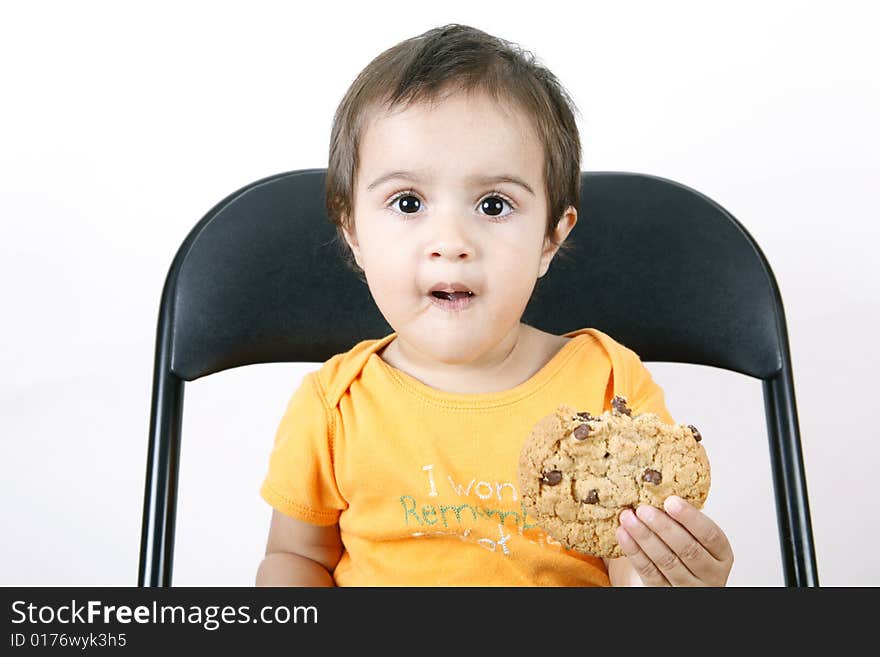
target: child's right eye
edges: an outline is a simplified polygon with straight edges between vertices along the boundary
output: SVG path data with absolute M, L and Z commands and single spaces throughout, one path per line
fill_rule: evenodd
M 421 201 L 411 192 L 402 192 L 394 196 L 389 202 L 389 206 L 394 206 L 398 201 L 403 200 L 404 202 L 400 204 L 400 209 L 403 214 L 412 214 L 420 209 Z

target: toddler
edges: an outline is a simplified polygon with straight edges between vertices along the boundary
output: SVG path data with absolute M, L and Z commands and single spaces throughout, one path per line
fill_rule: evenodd
M 382 53 L 359 74 L 339 105 L 332 127 L 326 185 L 326 209 L 345 245 L 346 264 L 361 275 L 393 334 L 361 342 L 307 375 L 293 395 L 278 428 L 261 495 L 273 508 L 266 552 L 257 572 L 256 585 L 351 586 L 490 586 L 725 585 L 734 557 L 723 531 L 703 513 L 672 496 L 662 510 L 647 506 L 622 513 L 618 539 L 626 556 L 609 561 L 564 549 L 525 512 L 515 480 L 519 451 L 533 424 L 563 403 L 598 416 L 621 394 L 635 413 L 652 412 L 672 424 L 663 395 L 636 353 L 591 327 L 556 336 L 520 322 L 537 282 L 547 271 L 577 221 L 580 174 L 580 143 L 572 102 L 552 73 L 515 45 L 470 27 L 454 24 L 429 30 Z

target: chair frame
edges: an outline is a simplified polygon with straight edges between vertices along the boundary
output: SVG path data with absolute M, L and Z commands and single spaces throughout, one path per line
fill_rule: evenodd
M 184 381 L 171 370 L 174 328 L 173 312 L 178 276 L 192 244 L 200 232 L 223 208 L 225 203 L 268 181 L 285 176 L 290 172 L 257 181 L 239 190 L 213 208 L 193 229 L 179 249 L 167 275 L 160 304 L 155 355 L 142 528 L 138 586 L 171 586 L 184 392 Z M 762 378 L 766 419 L 785 584 L 789 586 L 819 586 L 795 398 L 788 336 L 781 296 L 767 265 L 778 308 L 776 318 L 781 366 L 775 375 Z M 640 175 L 605 172 L 592 175 Z

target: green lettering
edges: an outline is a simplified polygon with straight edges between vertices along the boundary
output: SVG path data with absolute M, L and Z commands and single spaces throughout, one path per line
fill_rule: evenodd
M 518 526 L 520 522 L 520 514 L 516 512 L 510 511 L 499 511 L 500 524 L 504 525 L 508 516 L 515 516 L 515 526 Z
M 497 509 L 482 508 L 484 509 L 478 509 L 480 514 L 485 516 L 490 519 L 497 514 L 501 525 L 504 525 L 508 516 L 514 516 L 515 520 L 515 526 L 518 526 L 520 522 L 520 515 L 518 512 L 508 511 L 504 511 Z
M 436 518 L 437 513 L 436 508 L 432 505 L 426 505 L 422 507 L 422 516 L 426 524 L 431 525 L 435 524 L 439 521 Z M 434 519 L 430 521 L 429 516 L 433 517 Z
M 477 513 L 471 505 L 467 504 L 463 504 L 458 506 L 453 506 L 441 505 L 440 508 L 441 515 L 444 527 L 448 526 L 445 514 L 447 510 L 453 510 L 455 513 L 456 519 L 460 525 L 461 523 L 461 512 L 465 507 L 471 511 L 474 520 L 477 520 Z
M 521 502 L 522 516 L 522 522 L 523 524 L 522 531 L 525 531 L 529 529 L 538 526 L 535 524 L 529 524 L 527 519 L 528 517 L 525 507 L 524 502 Z
M 408 518 L 411 514 L 416 521 L 420 526 L 422 522 L 418 515 L 415 511 L 416 505 L 415 499 L 411 496 L 407 495 L 400 496 L 400 502 L 404 508 L 405 514 L 405 522 L 408 526 Z M 411 501 L 413 507 L 409 508 L 407 506 L 407 501 Z

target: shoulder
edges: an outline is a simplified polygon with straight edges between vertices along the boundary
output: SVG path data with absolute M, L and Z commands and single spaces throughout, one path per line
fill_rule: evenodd
M 353 346 L 350 350 L 335 355 L 323 363 L 319 369 L 314 373 L 316 383 L 323 395 L 328 406 L 332 408 L 337 405 L 340 399 L 350 387 L 353 381 L 357 379 L 372 356 L 386 346 L 394 338 L 394 333 L 382 338 L 364 340 Z
M 582 343 L 599 349 L 608 359 L 613 370 L 621 374 L 630 370 L 640 370 L 642 366 L 640 356 L 633 350 L 615 339 L 606 333 L 594 328 L 584 328 L 566 333 L 563 337 L 569 337 Z
M 654 380 L 652 375 L 641 359 L 639 353 L 600 330 L 592 328 L 584 328 L 564 335 L 577 336 L 576 339 L 591 340 L 602 353 L 608 364 L 609 370 L 609 405 L 611 396 L 621 396 L 626 397 L 631 408 L 640 412 L 655 412 L 664 422 L 671 423 L 672 418 L 666 406 L 663 390 Z

